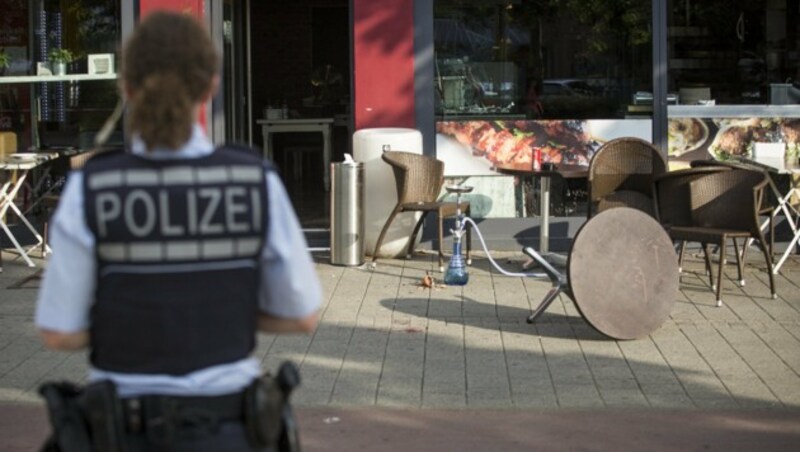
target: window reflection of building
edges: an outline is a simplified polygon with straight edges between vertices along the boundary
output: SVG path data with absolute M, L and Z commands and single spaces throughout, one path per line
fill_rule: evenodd
M 798 32 L 800 12 L 797 0 L 724 0 L 670 0 L 668 9 L 669 89 L 674 92 L 703 87 L 715 104 L 771 104 L 772 90 L 781 90 L 800 67 Z M 696 104 L 698 99 L 681 99 L 681 104 Z
M 493 120 L 559 120 L 610 119 L 618 126 L 628 119 L 652 119 L 653 140 L 679 163 L 687 159 L 713 157 L 715 131 L 723 124 L 738 123 L 758 124 L 741 144 L 742 153 L 756 140 L 785 140 L 789 150 L 794 143 L 783 130 L 795 125 L 800 94 L 800 4 L 794 0 L 661 0 L 654 2 L 635 0 L 496 1 L 434 0 L 434 31 L 437 93 L 436 114 L 439 121 L 468 121 L 473 118 Z M 682 146 L 673 134 L 675 124 L 692 117 L 710 127 L 705 142 Z M 471 73 L 481 87 L 480 97 L 470 96 L 466 76 Z M 653 102 L 656 85 L 666 101 Z M 653 78 L 665 66 L 664 77 Z M 653 43 L 653 35 L 666 40 Z M 662 29 L 661 20 L 665 18 L 667 29 Z
M 531 2 L 523 1 L 483 1 L 435 0 L 434 5 L 436 116 L 443 121 L 480 119 L 499 120 L 546 120 L 625 119 L 635 91 L 652 92 L 652 65 L 651 2 L 628 0 L 580 0 Z M 551 210 L 557 215 L 581 215 L 585 208 L 586 180 L 554 178 L 551 194 Z M 518 215 L 530 215 L 538 211 L 537 190 L 526 187 L 517 191 Z
M 551 119 L 623 118 L 633 93 L 637 90 L 651 91 L 652 79 L 650 16 L 650 2 L 577 0 L 566 2 L 468 2 L 453 0 L 436 0 L 435 5 L 434 36 L 436 55 L 436 84 L 439 96 L 437 115 L 512 114 Z M 470 84 L 448 77 L 465 76 L 472 74 L 481 88 L 481 95 L 470 102 Z M 531 108 L 531 86 L 536 93 L 539 108 Z M 452 98 L 463 98 L 465 103 L 453 109 Z M 451 93 L 456 87 L 464 92 L 463 96 Z

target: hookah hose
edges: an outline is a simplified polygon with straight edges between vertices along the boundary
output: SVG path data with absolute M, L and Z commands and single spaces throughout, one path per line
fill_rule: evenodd
M 481 243 L 481 245 L 493 267 L 499 271 L 503 275 L 514 277 L 535 277 L 540 278 L 545 277 L 549 277 L 548 273 L 540 272 L 542 273 L 527 273 L 509 272 L 502 268 L 492 257 L 476 223 L 470 217 L 464 217 L 462 221 L 470 223 L 474 232 L 476 233 Z M 526 249 L 526 254 L 529 254 L 541 264 L 549 266 L 544 260 L 540 258 L 538 259 L 534 256 Z M 537 252 L 535 256 L 539 256 Z

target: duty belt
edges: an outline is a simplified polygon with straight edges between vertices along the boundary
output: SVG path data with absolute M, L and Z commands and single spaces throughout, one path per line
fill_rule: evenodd
M 156 442 L 169 442 L 177 431 L 186 428 L 198 427 L 215 428 L 220 422 L 243 420 L 244 406 L 244 392 L 237 393 L 219 396 L 177 396 L 149 395 L 122 399 L 125 426 L 128 432 L 133 434 L 144 433 L 152 440 Z
M 38 389 L 47 402 L 49 418 L 54 429 L 45 446 L 62 450 L 94 450 L 112 452 L 124 452 L 127 434 L 145 439 L 148 446 L 169 449 L 171 444 L 183 438 L 197 438 L 204 433 L 215 435 L 221 423 L 240 422 L 250 443 L 253 448 L 286 451 L 299 451 L 299 440 L 289 400 L 290 393 L 301 382 L 297 366 L 290 362 L 284 362 L 275 377 L 266 374 L 254 380 L 240 392 L 219 396 L 184 396 L 148 395 L 126 398 L 118 397 L 116 386 L 111 380 L 100 380 L 89 384 L 83 388 L 68 382 L 47 382 Z

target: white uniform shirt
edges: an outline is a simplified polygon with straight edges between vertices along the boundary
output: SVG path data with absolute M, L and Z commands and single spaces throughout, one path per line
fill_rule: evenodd
M 70 175 L 51 223 L 50 244 L 53 250 L 38 297 L 35 320 L 37 328 L 63 333 L 78 332 L 89 328 L 89 313 L 94 300 L 96 281 L 95 239 L 85 221 L 82 173 L 78 170 Z M 265 313 L 282 318 L 304 318 L 320 307 L 322 292 L 301 228 L 282 183 L 277 175 L 271 171 L 266 178 L 270 221 L 266 243 L 261 255 L 262 269 L 261 286 L 259 290 L 259 309 Z M 215 395 L 233 392 L 243 388 L 262 372 L 256 358 L 247 358 L 239 361 L 205 368 L 183 376 L 114 373 L 91 368 L 88 380 L 110 379 L 116 382 L 121 397 L 146 394 L 197 395 Z M 130 152 L 151 159 L 188 159 L 202 157 L 211 153 L 214 147 L 200 126 L 195 125 L 192 136 L 184 146 L 177 150 L 156 149 L 148 153 L 140 139 L 133 138 Z

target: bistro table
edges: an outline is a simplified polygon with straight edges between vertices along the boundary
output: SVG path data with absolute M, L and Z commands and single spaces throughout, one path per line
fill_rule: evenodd
M 621 207 L 603 211 L 586 221 L 578 231 L 571 246 L 566 275 L 551 265 L 529 246 L 522 251 L 543 267 L 553 285 L 526 321 L 532 324 L 562 292 L 571 298 L 583 318 L 598 331 L 612 338 L 625 340 L 645 337 L 658 328 L 668 317 L 678 293 L 679 281 L 677 257 L 671 240 L 662 226 L 649 215 L 635 208 Z
M 557 265 L 565 265 L 565 259 L 562 255 L 549 252 L 549 225 L 550 217 L 549 210 L 550 198 L 551 178 L 555 176 L 559 176 L 567 179 L 588 177 L 588 166 L 561 164 L 549 169 L 538 170 L 500 167 L 494 167 L 498 173 L 515 176 L 528 179 L 535 177 L 540 178 L 540 218 L 541 216 L 539 254 L 546 260 Z M 524 263 L 522 268 L 526 269 L 535 262 L 532 259 Z
M 668 317 L 679 292 L 678 260 L 671 240 L 662 226 L 649 215 L 633 208 L 619 207 L 600 212 L 585 223 L 577 233 L 571 248 L 567 271 L 571 297 L 581 315 L 594 328 L 612 338 L 626 340 L 644 337 L 659 328 Z
M 11 154 L 0 162 L 0 172 L 4 173 L 0 190 L 0 227 L 29 267 L 36 267 L 29 255 L 31 251 L 45 243 L 43 238 L 28 220 L 14 201 L 18 193 L 25 183 L 31 171 L 46 162 L 58 157 L 58 153 L 48 153 L 41 152 L 33 154 Z M 10 229 L 6 218 L 10 209 L 36 238 L 37 242 L 26 250 L 21 245 Z M 45 245 L 45 252 L 50 252 L 49 246 Z
M 263 146 L 264 153 L 267 158 L 272 159 L 274 151 L 272 140 L 272 135 L 276 133 L 307 132 L 317 132 L 322 134 L 323 142 L 324 187 L 326 191 L 330 188 L 330 165 L 332 158 L 332 137 L 331 132 L 334 120 L 333 118 L 304 118 L 302 119 L 267 119 L 257 120 L 257 124 L 260 124 L 262 128 Z
M 792 195 L 800 195 L 800 173 L 800 163 L 796 160 L 790 163 L 785 162 L 782 158 L 778 159 L 750 157 L 739 157 L 739 161 L 750 167 L 760 170 L 766 175 L 770 187 L 779 202 L 771 214 L 772 218 L 779 212 L 783 213 L 791 229 L 793 237 L 778 261 L 773 267 L 773 273 L 776 274 L 798 244 L 800 240 L 800 211 L 791 202 Z M 789 189 L 782 193 L 773 180 L 775 175 L 788 175 L 790 180 Z M 763 230 L 768 223 L 765 221 L 761 226 Z

